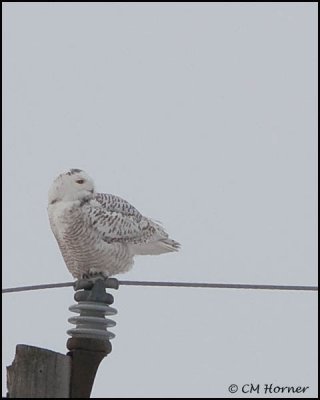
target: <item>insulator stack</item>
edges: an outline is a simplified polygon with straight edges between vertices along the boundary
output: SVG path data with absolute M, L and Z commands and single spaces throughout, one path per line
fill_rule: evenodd
M 85 289 L 76 292 L 74 298 L 78 303 L 69 307 L 70 311 L 81 314 L 69 318 L 68 321 L 76 326 L 76 327 L 67 331 L 69 335 L 75 338 L 83 338 L 105 340 L 109 340 L 114 338 L 115 334 L 109 331 L 108 329 L 115 326 L 117 322 L 105 317 L 117 314 L 117 310 L 109 305 L 114 301 L 113 296 L 105 291 L 106 286 L 108 287 L 117 288 L 117 280 L 108 278 L 110 279 L 108 280 L 97 279 L 94 283 L 86 281 L 80 281 L 80 289 Z

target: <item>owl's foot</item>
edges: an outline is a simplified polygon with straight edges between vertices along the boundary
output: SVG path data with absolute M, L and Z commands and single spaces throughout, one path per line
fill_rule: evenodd
M 108 277 L 105 272 L 98 271 L 93 268 L 86 273 L 82 274 L 80 279 L 77 280 L 74 284 L 74 288 L 76 291 L 82 289 L 91 290 L 97 280 L 103 280 L 106 288 L 118 289 L 119 285 L 118 279 L 114 278 L 108 278 Z
M 93 282 L 99 279 L 103 279 L 104 280 L 108 279 L 108 277 L 106 273 L 101 271 L 98 271 L 93 268 L 86 273 L 82 274 L 82 279 L 87 280 L 93 281 Z

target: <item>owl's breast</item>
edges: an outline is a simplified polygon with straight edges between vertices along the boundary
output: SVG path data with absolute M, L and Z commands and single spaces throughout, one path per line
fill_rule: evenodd
M 126 270 L 132 266 L 133 262 L 133 258 L 126 244 L 116 243 L 108 243 L 104 240 L 103 233 L 92 222 L 90 214 L 87 209 L 79 204 L 73 204 L 69 202 L 66 204 L 53 204 L 48 209 L 49 218 L 52 230 L 58 243 L 63 257 L 68 268 L 74 277 L 79 277 L 90 268 L 94 268 L 95 270 L 107 272 L 107 276 Z

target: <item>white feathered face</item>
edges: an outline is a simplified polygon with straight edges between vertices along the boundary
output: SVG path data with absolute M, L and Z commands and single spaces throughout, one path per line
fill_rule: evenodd
M 82 199 L 93 197 L 95 192 L 93 180 L 83 171 L 79 169 L 71 169 L 71 170 L 58 176 L 54 181 L 49 191 L 49 196 L 48 200 L 49 204 L 53 204 L 60 201 L 67 201 L 84 200 Z

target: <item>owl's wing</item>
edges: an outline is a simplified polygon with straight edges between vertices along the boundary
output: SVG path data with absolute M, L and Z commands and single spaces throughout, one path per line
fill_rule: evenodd
M 143 217 L 141 213 L 133 206 L 128 202 L 120 197 L 110 194 L 100 193 L 96 193 L 95 200 L 105 209 L 112 212 L 116 212 L 120 213 L 125 216 L 134 217 L 135 221 L 140 221 Z
M 101 194 L 97 194 L 95 199 L 91 200 L 89 204 L 85 206 L 86 212 L 90 220 L 90 224 L 98 231 L 104 241 L 111 243 L 117 242 L 122 243 L 136 244 L 143 243 L 150 241 L 160 240 L 168 236 L 163 229 L 152 221 L 140 214 L 134 207 L 124 200 L 116 196 Z

